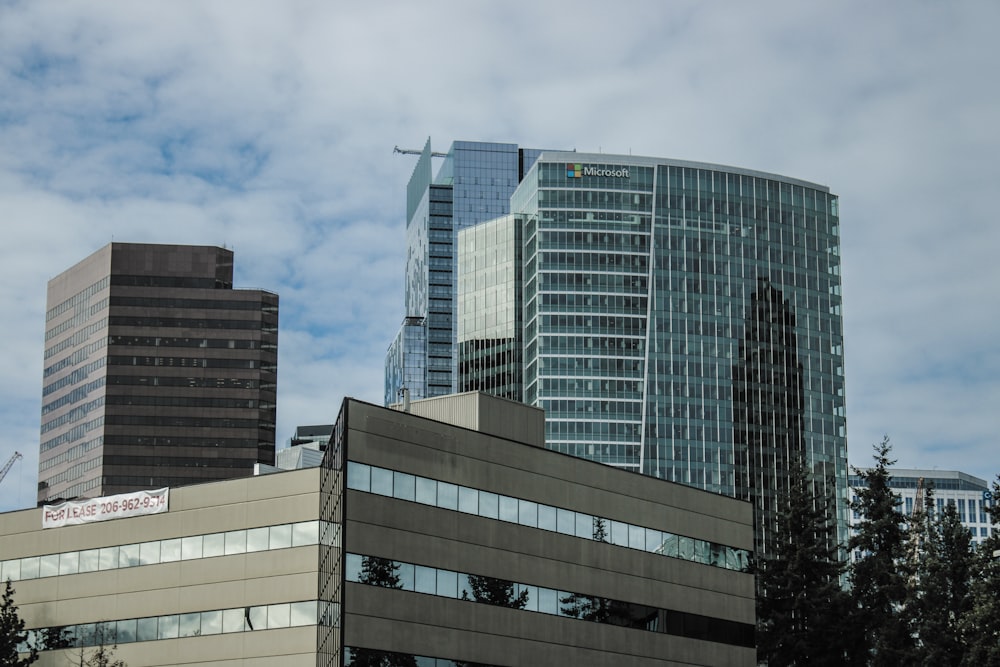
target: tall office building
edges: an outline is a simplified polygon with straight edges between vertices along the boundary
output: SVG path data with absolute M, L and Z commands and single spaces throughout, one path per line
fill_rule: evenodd
M 934 505 L 939 512 L 948 504 L 954 505 L 960 521 L 970 531 L 973 542 L 976 547 L 998 530 L 991 522 L 988 510 L 995 501 L 989 483 L 982 479 L 960 471 L 890 468 L 889 487 L 900 500 L 899 510 L 908 516 L 912 514 L 917 501 L 918 487 L 922 487 L 925 495 L 933 494 Z M 849 474 L 849 484 L 852 501 L 856 499 L 856 489 L 866 486 L 864 480 L 859 474 Z M 851 512 L 852 530 L 863 518 L 858 512 Z
M 273 463 L 275 443 L 278 295 L 263 290 L 233 290 L 233 251 L 216 247 L 111 243 L 48 282 L 39 468 L 39 501 L 82 496 L 88 497 L 251 475 L 256 462 Z
M 458 390 L 455 345 L 456 234 L 460 230 L 507 213 L 511 196 L 523 175 L 539 154 L 540 150 L 520 148 L 514 144 L 457 141 L 452 144 L 435 176 L 431 159 L 442 154 L 433 153 L 429 138 L 415 167 L 407 188 L 407 258 L 405 288 L 405 314 L 400 330 L 388 350 L 385 362 L 385 405 L 398 402 L 400 390 L 405 387 L 414 399 L 450 394 Z
M 787 487 L 787 466 L 801 457 L 812 471 L 818 492 L 834 500 L 840 538 L 847 538 L 847 475 L 838 202 L 828 188 L 792 178 L 716 165 L 630 156 L 544 152 L 513 193 L 509 216 L 487 223 L 498 229 L 490 238 L 487 225 L 460 232 L 458 327 L 460 381 L 509 396 L 503 373 L 492 373 L 483 350 L 506 346 L 522 350 L 523 401 L 546 411 L 546 444 L 550 449 L 755 502 L 758 550 L 766 550 L 779 492 Z M 523 326 L 500 304 L 508 290 L 519 296 Z M 517 331 L 518 341 L 507 340 L 508 331 Z M 516 258 L 517 270 L 509 270 L 509 258 Z

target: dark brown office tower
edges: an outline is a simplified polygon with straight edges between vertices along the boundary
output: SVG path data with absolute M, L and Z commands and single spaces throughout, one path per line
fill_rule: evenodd
M 217 247 L 112 243 L 48 282 L 39 467 L 39 501 L 103 495 L 252 475 L 255 462 L 273 463 L 275 443 L 278 295 L 263 290 L 233 290 L 233 251 Z

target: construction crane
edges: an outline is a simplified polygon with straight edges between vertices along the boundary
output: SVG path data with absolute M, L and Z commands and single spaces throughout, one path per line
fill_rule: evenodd
M 393 150 L 393 154 L 416 155 L 420 155 L 424 152 L 422 150 L 410 149 L 402 149 L 396 145 Z M 432 151 L 431 154 L 432 157 L 447 157 L 447 153 L 437 152 Z
M 0 481 L 1 483 L 15 462 L 22 457 L 21 453 L 15 451 L 12 457 L 9 459 L 0 472 Z

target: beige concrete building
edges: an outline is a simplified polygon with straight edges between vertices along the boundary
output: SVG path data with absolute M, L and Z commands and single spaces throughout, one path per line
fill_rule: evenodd
M 0 575 L 13 579 L 17 606 L 37 639 L 48 643 L 38 665 L 61 665 L 105 639 L 129 665 L 403 665 L 445 667 L 464 665 L 753 665 L 754 586 L 746 567 L 753 540 L 750 504 L 543 449 L 543 418 L 538 410 L 496 398 L 467 394 L 412 403 L 409 414 L 345 399 L 321 467 L 172 489 L 164 512 L 155 493 L 95 501 L 95 509 L 40 508 L 0 515 Z M 75 513 L 84 517 L 135 505 L 145 515 L 50 528 L 41 527 Z

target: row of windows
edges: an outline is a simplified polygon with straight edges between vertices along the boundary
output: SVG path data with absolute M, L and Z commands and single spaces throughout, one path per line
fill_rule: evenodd
M 44 359 L 48 359 L 58 353 L 64 350 L 77 345 L 81 343 L 95 333 L 108 327 L 108 317 L 103 319 L 84 328 L 76 332 L 71 336 L 46 349 L 44 353 Z
M 55 418 L 47 422 L 43 422 L 41 426 L 41 434 L 43 434 L 84 418 L 90 412 L 103 406 L 104 404 L 104 397 L 100 397 L 96 399 L 78 407 L 65 414 Z
M 544 272 L 539 275 L 539 290 L 561 292 L 576 291 L 624 293 L 637 293 L 646 294 L 648 287 L 648 278 L 644 275 L 627 275 L 598 273 L 594 274 L 578 273 L 562 273 Z
M 541 253 L 541 264 L 547 270 L 562 270 L 631 272 L 648 273 L 649 255 L 614 253 L 605 251 L 585 252 L 562 252 L 548 251 Z
M 20 558 L 0 561 L 0 580 L 16 581 L 158 564 L 179 561 L 314 545 L 320 542 L 320 521 L 301 522 L 177 538 Z M 330 546 L 339 545 L 339 526 L 324 523 L 323 530 Z
M 44 415 L 59 408 L 76 402 L 83 399 L 92 391 L 105 386 L 106 379 L 101 377 L 80 387 L 78 387 L 69 393 L 53 401 L 42 406 L 41 414 Z
M 586 294 L 560 293 L 544 293 L 540 295 L 542 309 L 546 311 L 593 312 L 605 312 L 609 313 L 628 312 L 646 313 L 648 305 L 648 297 L 644 296 Z
M 394 665 L 420 667 L 497 667 L 497 666 L 484 663 L 471 663 L 442 658 L 438 658 L 363 648 L 351 647 L 344 647 L 344 653 L 345 667 L 365 667 L 373 665 Z
M 43 372 L 43 377 L 48 377 L 63 369 L 77 364 L 88 358 L 91 353 L 92 353 L 107 346 L 107 338 L 102 338 L 86 346 L 75 351 L 69 356 L 62 359 L 50 366 L 45 368 Z
M 574 353 L 597 354 L 624 354 L 630 352 L 641 354 L 645 346 L 645 339 L 637 337 L 629 338 L 622 336 L 582 336 L 553 335 L 549 336 L 542 336 L 539 350 L 539 354 L 561 354 Z
M 266 332 L 272 329 L 276 332 L 276 324 L 269 328 L 264 322 L 257 320 L 218 319 L 196 318 L 174 318 L 158 316 L 139 317 L 114 316 L 109 318 L 110 326 L 125 326 L 159 328 L 165 328 L 169 327 L 193 329 L 217 329 L 260 330 Z
M 108 307 L 108 299 L 104 298 L 88 308 L 82 310 L 69 319 L 64 321 L 45 332 L 45 342 L 91 319 L 98 313 Z
M 138 287 L 164 287 L 210 289 L 227 289 L 232 287 L 230 282 L 210 277 L 180 276 L 132 275 L 115 274 L 111 278 L 111 285 L 115 286 Z
M 352 582 L 506 607 L 600 623 L 746 647 L 754 647 L 754 629 L 752 625 L 644 605 L 488 577 L 349 553 L 345 558 L 345 580 Z
M 103 438 L 104 442 L 107 446 L 144 447 L 160 447 L 171 448 L 184 446 L 191 447 L 240 448 L 257 447 L 259 444 L 256 439 L 243 438 L 205 437 L 176 436 L 157 433 L 145 435 L 108 435 Z
M 646 336 L 646 318 L 644 312 L 642 316 L 632 317 L 597 315 L 588 314 L 584 315 L 563 314 L 555 315 L 541 315 L 541 326 L 548 332 L 587 333 L 619 335 Z
M 66 311 L 79 305 L 86 303 L 90 297 L 108 287 L 109 283 L 109 278 L 105 277 L 50 309 L 46 313 L 46 322 Z
M 104 443 L 104 438 L 100 436 L 89 441 L 82 443 L 71 448 L 63 453 L 49 459 L 41 460 L 39 470 L 43 471 L 62 463 L 80 458 L 87 452 L 100 446 Z
M 105 418 L 108 425 L 131 426 L 150 426 L 186 428 L 251 429 L 257 428 L 274 430 L 274 424 L 260 419 L 212 418 L 201 418 L 176 416 L 110 415 Z
M 124 395 L 108 395 L 105 402 L 110 405 L 143 406 L 216 408 L 225 409 L 254 409 L 258 408 L 268 409 L 275 406 L 254 399 L 238 398 L 179 397 L 173 396 L 149 396 L 130 394 Z
M 230 389 L 256 389 L 259 385 L 261 389 L 274 391 L 275 387 L 274 383 L 258 383 L 257 379 L 247 378 L 158 376 L 108 375 L 107 384 L 117 386 L 129 385 L 144 386 L 161 386 Z
M 746 571 L 750 554 L 745 550 L 552 506 L 351 461 L 348 465 L 348 488 L 545 530 L 696 562 L 732 570 Z
M 97 457 L 81 462 L 58 474 L 43 480 L 50 485 L 63 483 L 81 477 L 84 473 L 94 469 L 100 467 L 102 463 L 102 457 L 98 456 Z
M 542 231 L 539 236 L 540 245 L 547 248 L 581 248 L 594 250 L 598 249 L 612 251 L 644 252 L 648 254 L 649 244 L 649 234 L 621 233 L 613 233 L 606 231 Z
M 267 364 L 262 361 L 254 359 L 219 359 L 199 357 L 190 358 L 186 357 L 132 356 L 113 355 L 108 357 L 108 364 L 114 366 L 155 366 L 189 368 L 231 368 L 252 369 L 259 368 L 265 372 L 270 368 L 272 373 L 276 364 Z
M 313 625 L 333 626 L 339 623 L 339 605 L 333 602 L 312 600 L 305 601 L 186 613 L 64 626 L 28 630 L 27 640 L 18 647 L 18 651 L 27 651 L 31 645 L 40 650 L 53 650 L 99 646 L 111 646 L 136 642 L 204 636 Z
M 256 340 L 243 340 L 211 338 L 140 336 L 111 335 L 110 340 L 110 345 L 122 345 L 152 347 L 170 347 L 216 349 L 254 349 L 266 347 Z
M 261 310 L 262 304 L 260 300 L 209 299 L 136 297 L 112 296 L 110 302 L 112 307 L 170 308 L 183 309 L 229 310 Z

